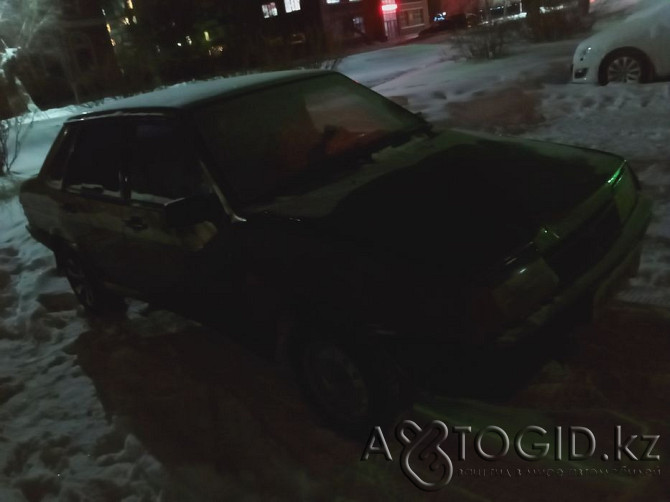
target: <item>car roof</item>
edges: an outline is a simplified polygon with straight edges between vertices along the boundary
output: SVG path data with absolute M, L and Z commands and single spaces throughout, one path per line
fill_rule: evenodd
M 126 113 L 135 113 L 176 110 L 192 108 L 207 102 L 271 86 L 321 75 L 337 73 L 329 70 L 287 70 L 252 74 L 240 76 L 220 78 L 205 81 L 184 83 L 178 84 L 165 88 L 125 98 L 110 101 L 102 105 L 94 107 L 89 111 L 69 117 L 68 121 L 78 120 L 108 115 L 114 115 Z

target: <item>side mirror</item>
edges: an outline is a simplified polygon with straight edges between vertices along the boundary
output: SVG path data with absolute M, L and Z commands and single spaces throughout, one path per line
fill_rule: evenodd
M 166 222 L 169 227 L 181 227 L 193 225 L 205 221 L 209 221 L 216 222 L 221 219 L 223 210 L 216 195 L 214 193 L 205 195 L 196 195 L 183 198 L 168 202 L 164 206 L 164 211 Z

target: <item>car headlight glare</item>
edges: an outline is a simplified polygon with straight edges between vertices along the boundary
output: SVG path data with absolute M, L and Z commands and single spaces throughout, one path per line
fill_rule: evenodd
M 517 269 L 502 283 L 492 290 L 492 294 L 499 309 L 506 320 L 515 320 L 524 317 L 538 307 L 551 296 L 558 286 L 559 278 L 543 259 L 538 259 Z
M 632 172 L 626 165 L 616 173 L 619 174 L 612 183 L 614 192 L 614 200 L 622 222 L 626 221 L 633 209 L 637 200 L 638 191 L 634 181 Z
M 590 53 L 592 51 L 592 47 L 588 46 L 584 47 L 578 52 L 578 54 L 580 60 L 584 60 Z
M 509 323 L 519 321 L 532 313 L 553 296 L 559 285 L 559 279 L 557 275 L 541 257 L 534 261 L 517 268 L 507 275 L 506 279 L 492 287 L 483 288 L 476 290 L 473 299 L 473 305 L 474 323 L 480 333 L 492 332 Z

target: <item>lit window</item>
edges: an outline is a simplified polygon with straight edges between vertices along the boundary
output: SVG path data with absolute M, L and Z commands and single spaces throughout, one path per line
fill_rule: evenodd
M 268 2 L 270 3 L 263 4 L 262 7 L 263 17 L 265 18 L 276 17 L 278 14 L 277 8 L 275 2 Z
M 288 13 L 291 12 L 298 11 L 301 9 L 300 0 L 284 0 L 285 11 Z
M 340 0 L 326 0 L 326 3 L 329 4 L 336 4 L 340 2 Z

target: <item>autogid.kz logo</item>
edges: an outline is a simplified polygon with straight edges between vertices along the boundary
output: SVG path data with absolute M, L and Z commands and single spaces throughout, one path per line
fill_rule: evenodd
M 511 435 L 502 427 L 490 425 L 474 432 L 472 426 L 463 425 L 448 427 L 443 421 L 435 420 L 423 428 L 411 420 L 404 420 L 396 428 L 395 435 L 402 448 L 399 461 L 402 472 L 417 488 L 427 491 L 440 490 L 450 483 L 454 475 L 465 476 L 491 477 L 495 476 L 518 477 L 526 475 L 554 477 L 573 476 L 589 476 L 606 474 L 659 476 L 661 471 L 657 464 L 661 459 L 656 447 L 661 435 L 645 434 L 624 434 L 622 425 L 615 425 L 609 442 L 596 453 L 598 445 L 595 434 L 585 426 L 557 426 L 551 431 L 536 425 L 529 425 Z M 453 464 L 463 462 L 471 455 L 488 462 L 497 462 L 511 455 L 525 462 L 544 460 L 580 462 L 579 467 L 563 463 L 554 468 L 501 468 L 477 469 L 460 467 L 466 464 Z M 361 461 L 368 461 L 371 455 L 382 456 L 388 461 L 394 461 L 381 426 L 376 426 L 372 430 L 362 455 Z M 602 462 L 597 466 L 585 467 L 584 462 L 591 459 Z M 642 467 L 628 467 L 624 462 L 645 462 Z M 450 431 L 455 440 L 447 442 Z M 449 451 L 456 460 L 452 462 Z M 468 451 L 469 443 L 473 451 Z

